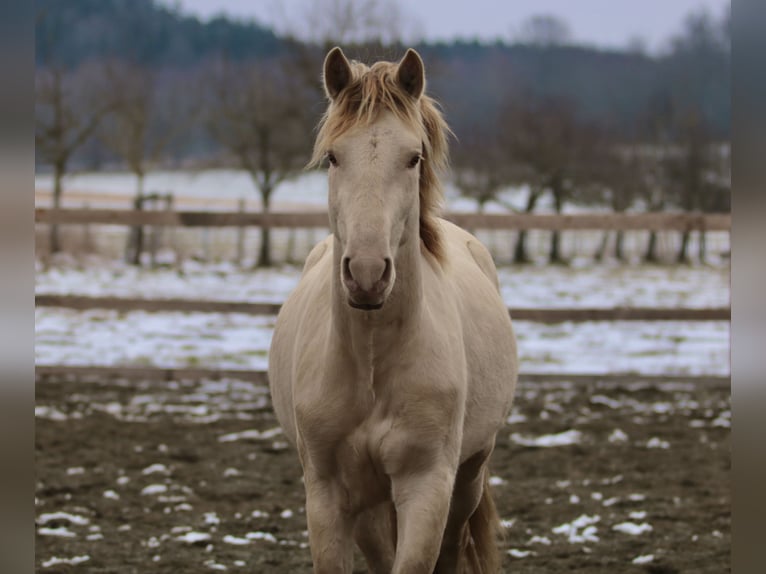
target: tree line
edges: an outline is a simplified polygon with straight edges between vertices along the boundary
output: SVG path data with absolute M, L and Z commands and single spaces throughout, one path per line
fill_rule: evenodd
M 38 162 L 54 171 L 54 207 L 61 204 L 63 176 L 74 167 L 94 169 L 119 162 L 136 176 L 136 208 L 141 208 L 146 171 L 158 166 L 233 166 L 248 172 L 267 212 L 279 183 L 300 173 L 309 158 L 315 123 L 324 109 L 319 73 L 326 48 L 340 41 L 349 55 L 364 61 L 399 58 L 404 48 L 396 34 L 405 15 L 390 8 L 385 0 L 365 0 L 365 11 L 349 11 L 350 0 L 316 1 L 308 23 L 315 34 L 311 40 L 276 33 L 254 22 L 234 21 L 221 17 L 205 22 L 145 0 L 40 0 L 37 19 L 36 132 Z M 655 211 L 668 209 L 728 211 L 730 194 L 729 118 L 730 13 L 718 18 L 702 12 L 690 15 L 663 55 L 648 55 L 635 46 L 623 51 L 604 51 L 570 44 L 566 24 L 548 15 L 530 19 L 514 42 L 483 43 L 468 41 L 417 45 L 428 66 L 429 92 L 439 100 L 458 138 L 453 143 L 453 182 L 460 193 L 475 200 L 479 210 L 491 202 L 515 211 L 533 212 L 546 197 L 558 213 L 569 203 L 605 207 L 621 213 L 633 208 Z M 503 192 L 519 185 L 527 188 L 525 205 L 510 205 Z M 529 260 L 524 232 L 516 240 L 513 259 L 520 264 Z M 263 228 L 259 264 L 270 264 L 270 232 Z M 558 233 L 551 234 L 550 261 L 563 262 Z M 657 260 L 656 236 L 650 235 L 645 259 Z M 678 261 L 688 261 L 688 233 L 682 239 Z M 55 224 L 50 231 L 51 252 L 61 248 Z M 138 232 L 131 259 L 140 260 L 141 236 Z M 614 256 L 622 259 L 622 238 L 618 231 Z

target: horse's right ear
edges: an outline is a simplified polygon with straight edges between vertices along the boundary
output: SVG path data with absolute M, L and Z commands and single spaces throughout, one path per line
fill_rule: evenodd
M 340 48 L 336 46 L 327 54 L 324 62 L 323 71 L 324 86 L 328 97 L 332 100 L 335 100 L 342 90 L 347 87 L 351 80 L 351 66 Z

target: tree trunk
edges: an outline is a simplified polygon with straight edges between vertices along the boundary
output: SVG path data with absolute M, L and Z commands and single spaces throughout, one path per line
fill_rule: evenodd
M 611 232 L 607 230 L 603 233 L 601 241 L 598 248 L 594 254 L 594 260 L 597 262 L 601 262 L 605 255 L 608 243 L 609 237 Z
M 261 228 L 261 242 L 259 256 L 256 265 L 258 267 L 269 267 L 273 265 L 273 262 L 271 256 L 271 236 L 268 224 L 264 223 Z M 267 215 L 270 211 L 270 202 L 271 188 L 266 188 L 262 190 L 262 212 Z
M 54 166 L 54 179 L 53 202 L 53 209 L 55 210 L 60 209 L 63 190 L 63 182 L 62 182 L 65 171 L 65 166 L 59 163 Z M 50 225 L 49 251 L 52 255 L 61 251 L 61 247 L 59 233 L 59 225 L 54 223 Z
M 684 231 L 681 235 L 681 245 L 678 254 L 677 259 L 677 263 L 688 264 L 690 261 L 688 254 L 688 248 L 690 237 L 690 231 Z
M 530 264 L 532 261 L 527 252 L 527 246 L 526 242 L 527 236 L 527 231 L 521 230 L 518 235 L 514 250 L 512 264 Z M 530 192 L 525 209 L 525 213 L 532 213 L 540 196 L 540 190 L 534 190 Z
M 143 226 L 136 226 L 131 229 L 131 235 L 129 239 L 128 256 L 128 263 L 139 267 L 141 261 L 141 255 L 143 250 L 144 238 L 144 231 Z M 136 196 L 134 200 L 134 209 L 139 211 L 143 209 L 144 193 L 144 178 L 143 174 L 137 174 L 137 181 Z
M 646 252 L 644 256 L 644 262 L 649 263 L 657 263 L 659 260 L 657 253 L 657 231 L 650 231 L 648 243 Z
M 704 264 L 706 259 L 706 240 L 707 236 L 706 231 L 700 229 L 698 238 L 699 244 L 699 261 Z
M 615 256 L 618 261 L 622 262 L 626 262 L 626 257 L 624 251 L 624 242 L 625 232 L 622 230 L 617 230 L 616 234 L 615 247 Z
M 551 243 L 549 255 L 549 263 L 554 264 L 567 264 L 561 253 L 561 232 L 557 230 L 553 230 L 551 237 Z M 563 205 L 563 191 L 558 189 L 558 185 L 554 184 L 553 190 L 555 212 L 559 215 L 562 211 Z

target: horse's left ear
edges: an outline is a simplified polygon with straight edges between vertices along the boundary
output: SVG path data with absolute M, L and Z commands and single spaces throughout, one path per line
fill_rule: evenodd
M 416 51 L 409 48 L 398 66 L 397 75 L 397 80 L 404 90 L 414 98 L 416 99 L 420 98 L 424 91 L 425 85 L 425 78 L 424 65 L 422 59 Z

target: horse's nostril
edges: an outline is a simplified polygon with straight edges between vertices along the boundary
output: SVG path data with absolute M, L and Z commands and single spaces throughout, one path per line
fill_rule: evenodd
M 350 266 L 350 257 L 343 257 L 342 269 L 343 277 L 345 281 L 350 281 L 354 279 L 351 273 Z
M 390 281 L 392 269 L 392 262 L 390 257 L 386 257 L 384 260 L 385 264 L 385 268 L 380 280 L 385 284 L 386 284 Z

